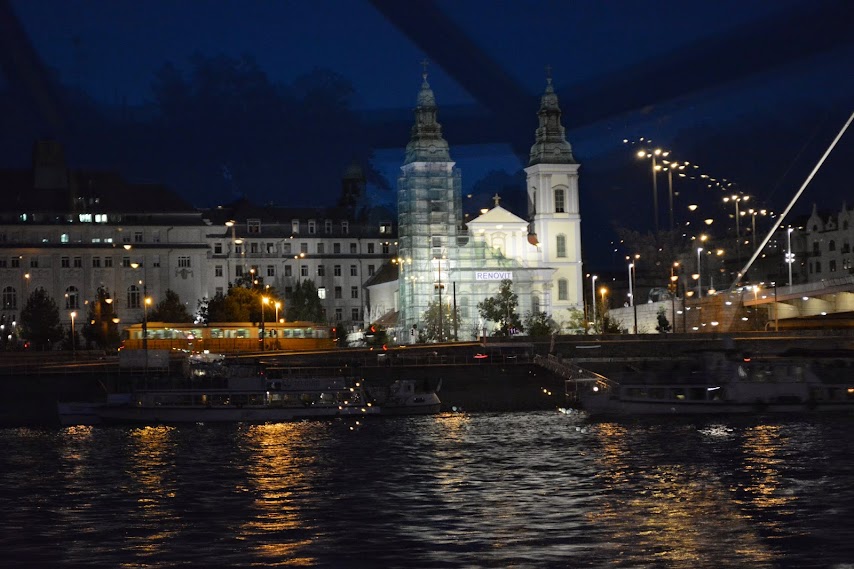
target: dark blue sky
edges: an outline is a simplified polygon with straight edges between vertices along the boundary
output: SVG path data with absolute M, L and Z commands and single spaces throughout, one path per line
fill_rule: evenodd
M 746 189 L 780 211 L 802 180 L 796 176 L 811 166 L 854 107 L 854 40 L 844 36 L 817 50 L 814 44 L 821 30 L 803 40 L 793 35 L 790 55 L 784 42 L 770 42 L 780 17 L 803 12 L 803 27 L 828 25 L 809 18 L 827 7 L 854 16 L 845 3 L 827 2 L 721 0 L 716 2 L 556 1 L 513 2 L 476 0 L 404 3 L 407 14 L 392 23 L 383 1 L 356 0 L 301 2 L 247 1 L 143 1 L 11 0 L 11 6 L 43 61 L 68 85 L 77 86 L 105 105 L 145 105 L 153 100 L 151 84 L 155 72 L 168 60 L 182 68 L 193 54 L 252 55 L 273 82 L 284 84 L 315 68 L 331 68 L 352 82 L 356 91 L 352 105 L 372 120 L 386 112 L 411 114 L 420 80 L 420 60 L 430 58 L 430 81 L 440 106 L 440 121 L 462 173 L 465 193 L 490 170 L 502 169 L 512 174 L 525 165 L 518 158 L 519 148 L 533 141 L 537 98 L 544 88 L 544 66 L 551 65 L 563 108 L 568 137 L 582 166 L 581 185 L 585 243 L 613 240 L 612 224 L 648 226 L 650 217 L 637 214 L 649 206 L 649 181 L 622 140 L 644 136 L 672 150 L 678 159 L 694 161 L 719 178 L 755 177 Z M 483 140 L 456 116 L 490 111 L 489 90 L 505 90 L 525 94 L 514 129 L 518 140 Z M 394 187 L 409 128 L 401 128 L 398 145 L 384 144 L 374 149 L 375 165 Z M 452 42 L 455 29 L 472 43 L 458 54 L 461 61 L 478 52 L 470 65 L 451 70 L 444 68 L 435 47 Z M 772 136 L 791 139 L 777 151 L 770 149 L 768 124 L 781 130 Z M 438 29 L 418 11 L 443 14 L 446 26 Z M 491 79 L 485 93 L 473 94 L 482 76 Z M 420 35 L 405 31 L 407 17 Z M 842 187 L 829 193 L 842 199 Z M 610 170 L 625 173 L 619 181 Z M 745 154 L 761 149 L 755 159 Z

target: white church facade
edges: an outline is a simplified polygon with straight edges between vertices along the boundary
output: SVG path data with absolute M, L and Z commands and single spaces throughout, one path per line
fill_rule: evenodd
M 493 328 L 495 323 L 482 321 L 477 308 L 478 303 L 497 294 L 502 280 L 510 280 L 519 300 L 517 312 L 522 317 L 530 313 L 545 312 L 557 322 L 567 321 L 570 309 L 583 309 L 581 244 L 578 175 L 579 166 L 565 137 L 558 100 L 549 77 L 538 113 L 538 125 L 527 168 L 528 215 L 524 218 L 500 206 L 500 196 L 495 195 L 495 206 L 464 225 L 461 204 L 461 174 L 452 160 L 437 117 L 438 108 L 425 73 L 415 109 L 415 121 L 398 182 L 398 215 L 399 237 L 397 286 L 392 299 L 390 287 L 368 286 L 375 314 L 392 307 L 397 311 L 398 334 L 404 340 L 423 325 L 424 313 L 433 301 L 456 306 L 462 320 L 458 326 L 458 340 L 472 339 Z

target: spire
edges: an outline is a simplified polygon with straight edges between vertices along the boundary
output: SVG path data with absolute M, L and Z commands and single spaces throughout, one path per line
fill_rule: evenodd
M 570 144 L 566 141 L 564 128 L 561 123 L 561 112 L 557 96 L 552 85 L 551 68 L 547 65 L 547 84 L 546 89 L 541 99 L 541 104 L 538 113 L 539 126 L 536 131 L 536 143 L 531 147 L 529 165 L 533 165 L 541 163 L 556 164 L 576 164 Z
M 437 107 L 434 95 L 427 80 L 426 60 L 422 62 L 424 68 L 422 75 L 423 81 L 418 95 L 415 115 L 416 119 L 411 131 L 411 138 L 406 148 L 406 155 L 404 164 L 415 162 L 450 162 L 450 157 L 447 143 L 442 136 L 441 126 L 437 121 Z

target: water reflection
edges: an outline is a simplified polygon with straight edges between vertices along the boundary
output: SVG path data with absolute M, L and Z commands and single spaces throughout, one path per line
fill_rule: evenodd
M 300 496 L 311 496 L 315 494 L 309 461 L 296 455 L 293 447 L 301 442 L 307 427 L 306 423 L 283 423 L 251 426 L 243 431 L 242 437 L 247 453 L 245 469 L 247 487 L 254 497 L 253 505 L 254 515 L 243 523 L 239 531 L 240 539 L 246 540 L 268 567 L 280 564 L 310 566 L 316 561 L 312 556 L 302 551 L 313 543 L 301 511 Z
M 624 558 L 629 551 L 633 558 L 624 559 L 629 563 L 656 562 L 671 567 L 694 568 L 698 563 L 715 557 L 718 567 L 771 566 L 775 555 L 764 543 L 747 517 L 731 499 L 729 490 L 711 466 L 695 460 L 684 462 L 685 451 L 693 447 L 693 429 L 685 427 L 650 427 L 642 430 L 616 424 L 601 424 L 597 430 L 601 447 L 599 476 L 607 496 L 599 508 L 589 513 L 589 522 L 599 528 L 605 528 L 615 546 L 614 554 Z

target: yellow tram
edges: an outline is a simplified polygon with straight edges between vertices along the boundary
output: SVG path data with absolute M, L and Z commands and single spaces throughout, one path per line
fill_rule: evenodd
M 296 321 L 284 323 L 265 322 L 262 347 L 261 328 L 258 323 L 246 322 L 211 323 L 207 325 L 182 323 L 147 322 L 147 349 L 186 350 L 197 351 L 208 350 L 215 353 L 226 353 L 249 352 L 264 350 L 280 350 L 299 351 L 331 349 L 335 347 L 335 340 L 330 327 L 323 324 Z M 143 349 L 143 323 L 136 323 L 125 328 L 122 334 L 122 349 Z

